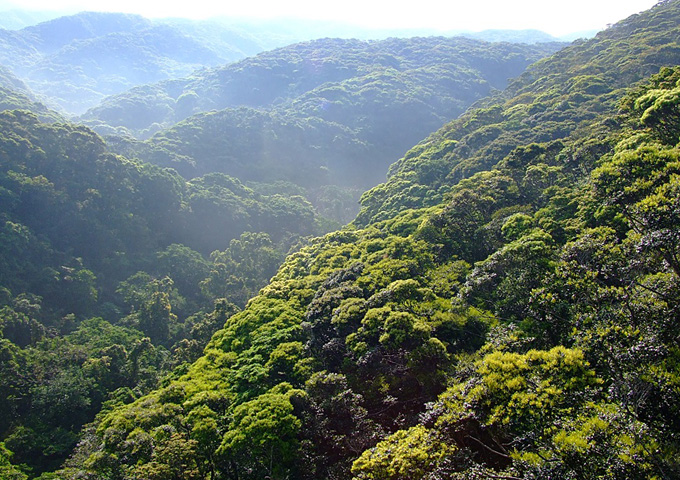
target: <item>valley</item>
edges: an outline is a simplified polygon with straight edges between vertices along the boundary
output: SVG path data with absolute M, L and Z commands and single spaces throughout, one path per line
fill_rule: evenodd
M 207 48 L 205 38 L 228 40 L 224 33 L 165 26 L 131 15 L 83 14 L 0 34 L 0 412 L 0 477 L 14 480 L 327 479 L 375 480 L 504 478 L 663 479 L 680 476 L 680 392 L 678 380 L 679 290 L 680 0 L 667 0 L 574 43 L 496 43 L 461 37 L 429 36 L 372 40 L 322 38 L 266 49 L 246 35 Z M 115 80 L 92 52 L 116 50 L 109 67 L 121 75 Z M 157 38 L 168 39 L 164 52 L 150 48 Z

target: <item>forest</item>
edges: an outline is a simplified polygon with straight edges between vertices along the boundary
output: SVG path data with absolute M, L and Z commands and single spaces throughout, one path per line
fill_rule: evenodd
M 325 39 L 299 43 L 159 82 L 153 78 L 102 100 L 85 114 L 55 110 L 14 65 L 0 64 L 0 427 L 0 478 L 10 480 L 278 480 L 676 479 L 680 471 L 680 0 L 668 0 L 570 45 L 495 43 L 459 37 L 413 37 L 374 41 Z M 17 32 L 2 29 L 0 37 L 0 59 L 19 42 Z

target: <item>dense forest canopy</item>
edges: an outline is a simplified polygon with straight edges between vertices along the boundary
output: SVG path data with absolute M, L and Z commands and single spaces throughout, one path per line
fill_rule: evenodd
M 137 15 L 94 12 L 82 12 L 78 14 L 55 18 L 15 30 L 0 29 L 0 63 L 24 78 L 30 87 L 45 98 L 53 107 L 70 114 L 80 114 L 109 95 L 116 94 L 138 85 L 187 75 L 199 68 L 224 64 L 263 51 L 264 45 L 251 35 L 214 22 L 153 21 Z
M 17 455 L 14 459 L 40 470 L 57 468 L 77 441 L 80 428 L 92 419 L 108 396 L 127 388 L 133 397 L 155 386 L 164 373 L 181 363 L 195 359 L 214 331 L 224 323 L 226 313 L 236 311 L 273 275 L 288 249 L 303 236 L 324 232 L 328 227 L 302 196 L 255 192 L 235 178 L 216 173 L 186 181 L 174 171 L 132 161 L 108 152 L 102 139 L 85 127 L 64 123 L 43 124 L 35 115 L 21 109 L 0 113 L 0 331 L 2 335 L 2 411 L 7 412 L 0 427 L 0 435 Z M 64 416 L 71 408 L 79 409 L 79 417 Z M 212 316 L 217 300 L 224 314 Z
M 81 118 L 106 133 L 105 124 L 144 137 L 154 132 L 147 130 L 171 125 L 195 113 L 242 106 L 294 113 L 298 111 L 292 103 L 312 103 L 299 113 L 304 117 L 315 116 L 345 124 L 371 118 L 352 118 L 349 114 L 368 99 L 362 99 L 363 90 L 369 86 L 374 90 L 370 101 L 388 103 L 379 96 L 396 95 L 395 90 L 402 96 L 412 96 L 429 105 L 431 110 L 448 120 L 451 112 L 441 108 L 461 108 L 461 102 L 486 96 L 492 88 L 504 88 L 509 78 L 519 75 L 528 64 L 558 49 L 559 43 L 526 44 L 494 43 L 457 37 L 417 37 L 406 39 L 396 38 L 378 41 L 367 41 L 326 38 L 292 45 L 270 51 L 227 65 L 198 71 L 183 79 L 173 79 L 141 87 L 107 98 Z M 321 100 L 337 106 L 328 113 L 318 108 Z M 389 81 L 409 82 L 411 89 L 396 88 Z M 432 98 L 435 87 L 442 98 Z M 370 112 L 362 112 L 353 116 L 364 117 Z
M 109 143 L 118 153 L 174 169 L 187 178 L 218 171 L 248 182 L 271 184 L 285 181 L 303 188 L 304 196 L 323 214 L 343 224 L 355 218 L 360 193 L 384 180 L 389 165 L 419 140 L 468 108 L 472 103 L 507 84 L 508 79 L 519 75 L 528 64 L 556 50 L 560 44 L 525 45 L 502 43 L 496 44 L 462 38 L 431 37 L 374 41 L 324 39 L 292 45 L 221 67 L 198 72 L 187 79 L 142 86 L 108 99 L 81 118 L 100 133 L 110 134 Z M 132 133 L 142 138 L 157 132 L 144 143 L 131 138 Z
M 325 37 L 364 38 L 412 37 L 419 35 L 429 36 L 436 34 L 429 30 L 406 32 L 363 29 L 333 22 L 326 23 L 303 21 L 261 21 L 221 18 L 198 20 L 175 18 L 150 19 L 132 14 L 97 12 L 83 12 L 64 16 L 31 10 L 0 11 L 0 63 L 24 78 L 31 88 L 62 113 L 78 115 L 95 106 L 104 98 L 143 84 L 179 78 L 206 67 L 216 67 L 266 51 L 307 40 Z M 522 43 L 548 43 L 560 41 L 540 31 L 512 31 L 491 30 L 479 32 L 459 32 L 454 35 L 465 35 L 487 41 Z
M 315 100 L 336 98 L 341 111 L 363 101 L 356 93 L 377 83 L 411 86 L 420 73 L 456 55 L 455 49 L 437 48 L 431 64 L 400 72 L 395 66 L 314 86 L 272 108 L 238 107 L 199 114 L 145 141 L 100 137 L 87 127 L 40 116 L 51 114 L 8 74 L 2 75 L 8 109 L 0 115 L 0 411 L 10 413 L 0 418 L 0 477 L 20 480 L 323 479 L 670 479 L 680 477 L 680 234 L 680 0 L 665 0 L 652 9 L 619 22 L 590 40 L 579 41 L 536 63 L 504 89 L 482 99 L 411 149 L 390 168 L 388 181 L 364 193 L 361 212 L 351 224 L 326 234 L 331 223 L 308 200 L 307 180 L 275 176 L 288 165 L 261 165 L 257 176 L 245 169 L 243 157 L 258 135 L 278 136 L 323 131 L 321 119 L 342 139 L 380 123 L 367 117 L 345 124 L 313 113 Z M 239 128 L 250 135 L 229 137 L 243 142 L 226 155 L 236 170 L 224 172 L 214 167 L 183 176 L 168 166 L 211 159 L 220 149 L 205 140 Z M 261 70 L 268 55 L 283 59 L 279 66 L 289 76 L 282 49 L 236 65 Z M 426 39 L 394 40 L 387 44 L 428 51 Z M 331 61 L 330 71 L 361 70 L 358 52 L 356 62 Z M 290 48 L 335 48 L 343 42 L 326 40 Z M 235 75 L 231 65 L 206 74 Z M 317 169 L 301 162 L 299 171 L 317 175 Z M 296 119 L 283 110 L 294 104 L 300 113 Z M 385 130 L 401 136 L 396 123 L 386 123 Z M 445 89 L 434 85 L 428 95 L 434 99 Z M 155 154 L 159 166 L 143 161 Z

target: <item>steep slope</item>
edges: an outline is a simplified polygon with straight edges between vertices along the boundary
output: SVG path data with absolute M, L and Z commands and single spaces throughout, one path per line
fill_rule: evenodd
M 0 87 L 0 106 L 24 108 L 0 111 L 0 409 L 5 413 L 0 421 L 0 468 L 6 458 L 5 444 L 16 453 L 14 459 L 35 475 L 58 468 L 79 440 L 80 428 L 93 420 L 107 398 L 140 394 L 153 388 L 174 366 L 197 358 L 213 333 L 272 277 L 287 251 L 303 237 L 328 231 L 311 205 L 292 189 L 275 192 L 257 192 L 232 177 L 216 173 L 186 181 L 173 171 L 127 159 L 108 152 L 102 139 L 85 127 L 70 124 L 16 92 Z M 222 313 L 213 318 L 211 312 L 217 302 Z M 40 113 L 52 123 L 40 122 Z
M 448 189 L 462 178 L 495 165 L 518 145 L 557 140 L 573 134 L 584 136 L 588 134 L 594 118 L 603 113 L 615 113 L 622 88 L 659 70 L 661 66 L 680 63 L 680 52 L 677 48 L 677 28 L 665 18 L 674 14 L 674 2 L 639 17 L 634 16 L 600 33 L 593 39 L 563 49 L 550 59 L 534 65 L 498 97 L 487 102 L 487 108 L 472 110 L 422 142 L 391 168 L 389 181 L 364 195 L 361 213 L 357 219 L 358 225 L 365 225 L 375 219 L 388 218 L 401 209 L 439 203 Z M 446 145 L 444 151 L 437 151 Z
M 5 67 L 0 65 L 0 86 L 20 92 L 20 93 L 29 94 L 30 90 L 23 81 L 16 77 L 10 70 Z
M 59 114 L 49 109 L 44 105 L 36 100 L 35 96 L 27 86 L 11 72 L 0 64 L 0 111 L 17 109 L 30 111 L 35 114 L 44 122 L 52 122 L 64 120 Z
M 36 114 L 41 121 L 46 122 L 64 121 L 62 116 L 38 102 L 34 101 L 31 97 L 26 95 L 11 88 L 0 87 L 0 111 L 9 110 L 25 110 Z
M 395 167 L 395 177 L 366 197 L 366 209 L 356 225 L 323 237 L 289 257 L 270 284 L 214 336 L 201 359 L 153 393 L 126 405 L 112 406 L 60 474 L 67 478 L 92 477 L 275 478 L 391 479 L 418 478 L 674 478 L 680 475 L 680 397 L 678 393 L 679 244 L 677 230 L 680 124 L 680 69 L 661 67 L 677 64 L 680 1 L 667 1 L 543 62 L 511 90 L 452 123 L 418 146 Z

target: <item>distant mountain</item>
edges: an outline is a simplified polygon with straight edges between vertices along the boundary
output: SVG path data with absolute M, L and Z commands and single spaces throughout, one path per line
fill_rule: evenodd
M 25 27 L 33 25 L 66 15 L 67 13 L 63 12 L 53 11 L 33 10 L 13 9 L 0 12 L 0 29 L 15 30 L 19 30 Z
M 531 29 L 520 30 L 498 29 L 489 29 L 484 31 L 474 32 L 463 31 L 459 32 L 447 32 L 447 35 L 457 34 L 465 37 L 494 42 L 501 42 L 524 43 L 530 44 L 539 43 L 546 43 L 564 41 L 563 39 L 555 37 L 539 30 Z
M 84 12 L 76 15 L 61 17 L 15 31 L 0 29 L 0 62 L 20 77 L 37 93 L 53 106 L 69 113 L 82 113 L 106 96 L 124 91 L 136 85 L 184 76 L 199 68 L 224 64 L 261 51 L 262 47 L 247 34 L 235 32 L 211 22 L 195 23 L 178 21 L 156 22 L 136 15 Z
M 43 104 L 38 101 L 36 97 L 27 86 L 7 69 L 0 65 L 0 111 L 9 110 L 24 110 L 32 112 L 43 122 L 49 122 L 62 121 L 65 119 L 61 115 L 49 109 Z
M 129 14 L 114 14 L 94 12 L 84 12 L 76 15 L 61 17 L 24 28 L 20 32 L 24 37 L 34 39 L 34 44 L 43 52 L 53 52 L 75 41 L 95 38 L 118 32 L 140 31 L 151 27 L 151 22 L 143 17 Z
M 313 115 L 331 121 L 347 124 L 361 122 L 361 112 L 347 111 L 347 99 L 351 105 L 370 90 L 379 97 L 393 94 L 397 83 L 404 100 L 426 94 L 431 108 L 436 109 L 449 104 L 452 96 L 459 102 L 454 111 L 443 110 L 437 114 L 440 122 L 456 115 L 468 104 L 495 89 L 503 88 L 509 78 L 519 75 L 528 64 L 558 49 L 561 44 L 546 44 L 534 46 L 489 43 L 459 38 L 431 37 L 374 41 L 325 39 L 297 44 L 263 53 L 230 65 L 196 72 L 190 77 L 141 86 L 108 99 L 82 116 L 82 120 L 106 133 L 106 125 L 143 137 L 159 127 L 172 125 L 194 113 L 232 107 L 273 108 L 288 115 L 304 109 L 304 118 Z M 421 90 L 427 84 L 428 92 Z
M 175 80 L 139 87 L 109 99 L 80 119 L 101 133 L 129 133 L 143 138 L 166 126 L 145 143 L 115 139 L 120 153 L 164 166 L 171 166 L 188 178 L 216 171 L 237 177 L 243 181 L 265 182 L 288 181 L 312 190 L 324 185 L 335 185 L 355 190 L 352 196 L 356 202 L 359 192 L 384 180 L 388 166 L 414 143 L 449 120 L 458 116 L 475 101 L 506 85 L 509 78 L 519 75 L 528 64 L 556 50 L 560 44 L 523 45 L 506 43 L 496 44 L 463 38 L 428 37 L 377 41 L 326 39 L 302 43 L 264 53 L 227 66 L 205 70 L 183 80 Z M 348 215 L 336 220 L 349 221 L 357 210 L 353 207 Z
M 16 10 L 7 13 L 6 30 L 0 29 L 0 62 L 24 80 L 44 101 L 68 114 L 81 114 L 107 96 L 125 91 L 135 86 L 188 75 L 197 69 L 227 64 L 261 52 L 291 44 L 323 37 L 374 39 L 393 37 L 430 36 L 443 34 L 433 30 L 401 30 L 367 29 L 339 23 L 302 20 L 282 20 L 258 21 L 222 18 L 201 21 L 169 18 L 152 20 L 136 15 L 117 13 L 87 12 L 53 18 L 54 14 L 39 15 L 26 11 Z M 557 40 L 542 32 L 530 31 L 488 31 L 477 33 L 458 32 L 454 33 L 482 39 L 526 43 L 548 42 Z
M 261 40 L 262 44 L 269 44 L 270 49 L 281 45 L 282 40 L 286 44 L 297 43 L 314 39 L 327 37 L 352 38 L 367 40 L 379 40 L 394 37 L 404 38 L 420 36 L 464 36 L 489 41 L 506 41 L 516 43 L 539 43 L 552 42 L 562 40 L 537 30 L 504 30 L 492 29 L 476 32 L 465 30 L 444 30 L 428 28 L 370 28 L 338 22 L 288 18 L 270 19 L 234 19 L 225 17 L 215 19 L 232 28 L 246 31 Z
M 680 479 L 680 142 L 680 0 L 667 1 L 534 64 L 503 92 L 479 103 L 417 145 L 391 169 L 389 181 L 364 194 L 362 215 L 350 226 L 317 239 L 289 256 L 270 283 L 238 313 L 228 317 L 220 304 L 210 317 L 225 321 L 195 363 L 180 368 L 155 391 L 140 398 L 117 396 L 87 431 L 57 477 L 72 480 L 87 478 L 295 479 L 380 480 L 427 479 Z M 22 463 L 31 444 L 24 430 L 5 441 Z M 203 145 L 231 132 L 202 133 L 197 121 L 192 130 Z M 386 89 L 368 89 L 378 100 Z M 189 121 L 181 125 L 189 139 L 192 132 Z
M 209 36 L 218 31 L 220 36 L 226 39 L 231 36 L 230 43 L 237 44 L 243 41 L 243 36 L 251 36 L 258 50 L 251 54 L 317 38 L 332 37 L 366 39 L 384 39 L 392 37 L 433 36 L 464 36 L 490 41 L 508 41 L 516 43 L 536 43 L 572 40 L 587 35 L 575 34 L 557 38 L 539 30 L 502 30 L 492 29 L 476 32 L 465 30 L 446 30 L 427 28 L 369 28 L 342 22 L 287 18 L 262 19 L 231 17 L 223 16 L 201 21 L 178 18 L 167 18 L 150 20 L 155 23 L 164 23 L 173 25 L 188 33 L 190 31 L 201 37 Z M 74 16 L 74 12 L 49 12 L 15 9 L 0 12 L 0 29 L 17 30 L 61 17 Z M 587 36 L 594 36 L 598 31 L 591 31 Z

